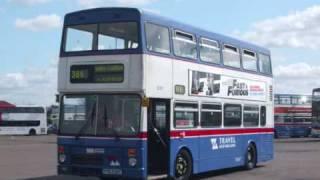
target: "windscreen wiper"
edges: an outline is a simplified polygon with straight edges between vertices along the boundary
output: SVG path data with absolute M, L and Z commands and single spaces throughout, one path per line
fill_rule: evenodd
M 92 110 L 90 114 L 91 114 L 90 119 L 88 118 L 85 124 L 83 125 L 75 136 L 75 139 L 78 140 L 80 136 L 83 132 L 88 126 L 90 123 L 91 122 L 92 122 L 94 118 L 96 113 L 95 112 L 96 107 L 96 103 L 94 103 L 92 108 L 91 108 Z

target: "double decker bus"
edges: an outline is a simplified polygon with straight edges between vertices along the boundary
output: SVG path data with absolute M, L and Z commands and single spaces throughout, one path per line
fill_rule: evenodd
M 311 133 L 312 137 L 320 137 L 320 88 L 314 88 L 312 92 L 312 126 Z
M 133 8 L 97 8 L 70 13 L 65 16 L 58 74 L 58 86 L 60 106 L 60 116 L 58 142 L 58 174 L 89 175 L 104 178 L 116 177 L 134 179 L 151 179 L 160 178 L 189 179 L 191 175 L 212 170 L 241 166 L 251 169 L 259 163 L 273 159 L 273 83 L 270 55 L 269 50 L 252 44 L 207 31 Z
M 46 108 L 42 106 L 32 106 L 28 105 L 26 106 L 16 106 L 4 107 L 0 107 L 0 135 L 42 135 L 47 134 L 47 119 Z
M 276 138 L 281 137 L 309 137 L 311 130 L 311 95 L 283 94 L 275 94 L 274 99 L 274 112 L 275 130 L 275 134 L 274 134 Z

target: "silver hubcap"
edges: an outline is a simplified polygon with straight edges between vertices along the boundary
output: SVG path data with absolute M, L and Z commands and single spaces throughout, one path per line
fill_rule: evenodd
M 182 176 L 186 174 L 188 166 L 188 164 L 185 158 L 180 155 L 179 157 L 178 155 L 176 166 L 176 172 L 177 176 Z

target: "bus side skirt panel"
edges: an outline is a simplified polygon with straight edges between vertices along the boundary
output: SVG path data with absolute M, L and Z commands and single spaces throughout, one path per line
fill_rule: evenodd
M 196 174 L 207 171 L 242 166 L 245 164 L 245 156 L 246 152 L 249 142 L 253 142 L 256 146 L 257 150 L 257 161 L 258 163 L 266 161 L 273 159 L 273 134 L 245 134 L 243 135 L 230 135 L 198 137 L 192 137 L 180 139 L 179 138 L 171 139 L 170 166 L 170 170 L 169 175 L 173 177 L 175 172 L 174 167 L 175 160 L 177 155 L 181 148 L 185 148 L 190 151 L 193 159 L 193 173 Z

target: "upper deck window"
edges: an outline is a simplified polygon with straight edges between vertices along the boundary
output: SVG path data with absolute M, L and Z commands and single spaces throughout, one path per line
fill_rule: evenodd
M 135 49 L 139 46 L 138 39 L 138 28 L 137 23 L 133 22 L 118 22 L 114 23 L 105 23 L 97 24 L 79 25 L 67 27 L 65 40 L 64 51 L 67 52 L 91 51 L 94 50 L 112 50 L 131 49 Z
M 138 47 L 138 33 L 137 24 L 134 22 L 124 22 L 119 23 L 104 23 L 99 25 L 98 46 L 98 50 L 105 50 L 124 49 L 134 49 Z
M 93 50 L 93 43 L 94 37 L 96 33 L 97 29 L 97 24 L 93 24 L 91 25 L 80 25 L 68 27 L 66 32 L 67 34 L 65 49 L 66 52 L 84 51 L 88 51 Z
M 197 57 L 197 48 L 195 36 L 191 34 L 179 31 L 175 31 L 174 34 L 173 41 L 174 51 L 175 55 L 182 57 L 194 59 L 198 58 Z
M 259 68 L 260 72 L 267 74 L 271 74 L 272 72 L 271 67 L 271 63 L 270 56 L 262 54 L 259 54 Z
M 240 58 L 239 49 L 233 46 L 229 45 L 224 45 L 223 51 L 223 55 L 224 65 L 233 67 L 240 68 Z
M 256 53 L 253 52 L 248 50 L 243 50 L 242 60 L 243 62 L 243 68 L 248 70 L 257 71 L 257 60 Z
M 281 96 L 280 98 L 279 96 L 280 102 L 279 100 L 280 104 L 284 105 L 289 104 L 291 104 L 291 101 L 290 96 Z
M 216 41 L 204 38 L 201 38 L 200 41 L 200 58 L 202 61 L 219 64 L 220 62 L 220 52 L 219 43 Z
M 146 32 L 147 46 L 148 50 L 150 51 L 168 54 L 170 53 L 169 31 L 168 28 L 161 26 L 149 23 L 147 23 L 145 27 L 146 28 Z

